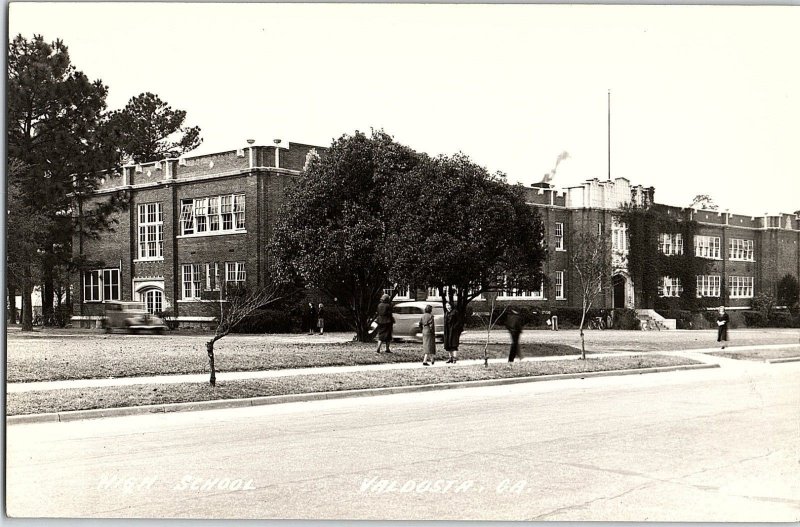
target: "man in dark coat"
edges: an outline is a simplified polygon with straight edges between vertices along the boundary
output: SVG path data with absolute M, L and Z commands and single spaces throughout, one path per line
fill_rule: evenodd
M 721 343 L 721 348 L 725 349 L 728 339 L 728 326 L 730 322 L 730 317 L 725 311 L 724 306 L 720 306 L 718 312 L 717 322 L 718 328 L 718 337 L 717 341 Z
M 393 338 L 392 331 L 394 322 L 394 318 L 392 312 L 391 297 L 387 294 L 383 294 L 377 308 L 377 316 L 376 320 L 378 339 L 378 345 L 376 353 L 381 353 L 381 347 L 385 342 L 386 353 L 393 353 L 390 349 L 390 344 Z
M 515 308 L 511 308 L 508 315 L 506 317 L 505 323 L 506 327 L 510 333 L 512 341 L 508 362 L 513 362 L 517 354 L 521 360 L 523 357 L 519 345 L 520 337 L 522 332 L 523 322 L 518 310 Z

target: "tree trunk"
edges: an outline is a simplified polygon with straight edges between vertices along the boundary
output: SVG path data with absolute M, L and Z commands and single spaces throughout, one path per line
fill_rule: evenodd
M 43 272 L 44 274 L 42 282 L 42 317 L 43 321 L 51 320 L 54 312 L 53 308 L 54 300 L 53 275 L 52 269 L 49 262 L 45 262 Z M 42 325 L 46 325 L 45 321 Z
M 16 285 L 8 285 L 7 289 L 8 293 L 8 319 L 11 324 L 16 324 L 18 320 L 18 315 L 16 305 Z
M 30 267 L 26 266 L 23 272 L 22 308 L 22 314 L 21 327 L 22 331 L 33 331 L 33 325 L 32 294 L 32 283 Z
M 214 338 L 207 342 L 206 346 L 209 359 L 209 363 L 211 372 L 210 377 L 210 382 L 211 386 L 216 386 L 215 362 L 214 347 L 215 341 L 219 339 L 215 336 Z
M 586 315 L 586 310 L 583 310 L 582 317 L 580 325 L 581 349 L 581 359 L 585 361 L 585 346 L 584 331 L 584 327 Z

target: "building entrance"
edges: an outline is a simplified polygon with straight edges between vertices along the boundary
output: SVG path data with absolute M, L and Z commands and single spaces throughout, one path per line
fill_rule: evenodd
M 620 274 L 618 274 L 612 277 L 613 295 L 613 308 L 618 309 L 625 308 L 626 304 L 625 300 L 626 280 L 624 276 Z

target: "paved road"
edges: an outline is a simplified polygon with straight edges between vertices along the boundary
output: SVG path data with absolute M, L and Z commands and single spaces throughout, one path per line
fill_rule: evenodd
M 800 520 L 800 397 L 800 363 L 769 364 L 724 360 L 721 369 L 577 380 L 201 412 L 7 427 L 7 508 L 11 515 L 120 517 L 559 520 L 790 521 Z M 232 479 L 239 490 L 223 489 Z

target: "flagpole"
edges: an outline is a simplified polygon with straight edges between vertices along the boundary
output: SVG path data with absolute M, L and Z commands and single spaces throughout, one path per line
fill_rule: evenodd
M 608 180 L 611 181 L 611 142 L 610 127 L 611 123 L 610 102 L 610 89 L 608 89 L 608 97 L 607 101 L 608 113 L 608 128 L 607 132 L 608 138 Z

